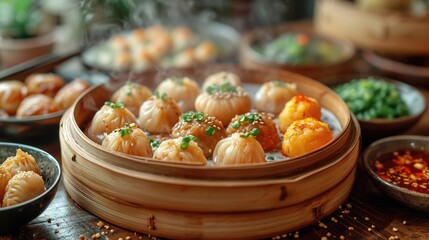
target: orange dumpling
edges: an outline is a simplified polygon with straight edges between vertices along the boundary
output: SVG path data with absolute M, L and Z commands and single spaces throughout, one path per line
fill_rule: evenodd
M 38 74 L 33 74 L 29 76 L 25 79 L 25 84 L 28 90 L 28 94 L 30 95 L 35 94 L 43 94 L 49 96 L 53 98 L 57 93 L 65 84 L 65 83 L 64 79 L 60 76 L 56 74 L 50 73 L 40 73 Z
M 195 107 L 197 111 L 203 112 L 207 114 L 215 117 L 221 121 L 226 127 L 234 116 L 239 114 L 243 114 L 250 111 L 251 107 L 251 101 L 250 97 L 246 91 L 242 88 L 238 86 L 233 85 L 228 82 L 221 84 L 213 84 L 207 87 L 205 91 L 197 97 L 195 103 Z
M 63 109 L 66 109 L 72 105 L 79 96 L 83 92 L 90 87 L 90 84 L 83 80 L 79 79 L 75 79 L 60 89 L 54 98 L 54 102 Z
M 26 152 L 25 152 L 19 148 L 18 148 L 15 156 L 8 157 L 2 164 L 1 167 L 3 168 L 10 173 L 11 177 L 21 171 L 32 171 L 38 174 L 42 174 L 41 173 L 40 169 L 34 157 Z
M 303 155 L 311 152 L 323 146 L 332 140 L 333 137 L 332 132 L 327 123 L 325 123 L 313 118 L 305 118 L 294 122 L 288 127 L 284 135 L 282 145 L 282 152 L 284 156 L 291 157 L 295 157 Z
M 40 94 L 36 94 L 25 97 L 19 106 L 16 113 L 16 117 L 20 118 L 48 114 L 56 112 L 61 111 L 61 108 L 54 101 L 54 99 L 46 95 Z
M 23 82 L 16 80 L 10 80 L 6 81 L 0 82 L 0 109 L 4 110 L 8 115 L 15 115 L 18 108 L 22 100 L 26 97 L 27 93 L 26 87 L 25 86 Z
M 86 132 L 88 137 L 92 140 L 100 144 L 101 144 L 106 134 L 108 134 L 120 127 L 125 126 L 126 123 L 135 123 L 136 119 L 132 112 L 127 109 L 122 103 L 105 102 L 105 103 L 95 114 Z
M 24 202 L 33 198 L 41 194 L 46 190 L 42 176 L 32 171 L 21 171 L 12 177 L 9 181 L 6 187 L 2 206 L 6 207 L 18 204 Z
M 318 102 L 314 98 L 308 97 L 302 94 L 298 94 L 298 95 L 289 100 L 285 105 L 282 111 L 279 115 L 279 127 L 280 131 L 284 133 L 289 126 L 296 120 L 298 120 L 310 117 L 320 120 L 321 118 L 321 107 Z

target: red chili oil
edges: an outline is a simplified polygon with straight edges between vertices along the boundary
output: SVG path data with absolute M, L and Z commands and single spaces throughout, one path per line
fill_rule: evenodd
M 376 173 L 382 178 L 388 182 L 393 184 L 410 190 L 416 192 L 429 194 L 429 151 L 409 150 L 404 151 L 396 151 L 382 156 L 375 161 L 373 166 Z

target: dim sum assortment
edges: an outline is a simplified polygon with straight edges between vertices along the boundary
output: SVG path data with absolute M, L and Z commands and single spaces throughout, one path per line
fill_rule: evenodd
M 0 166 L 0 207 L 7 207 L 22 203 L 35 197 L 41 194 L 46 190 L 43 178 L 42 178 L 40 169 L 34 157 L 18 148 L 15 156 L 8 157 Z
M 298 92 L 296 84 L 274 81 L 259 85 L 253 102 L 250 94 L 241 86 L 241 79 L 232 72 L 219 72 L 206 77 L 201 93 L 197 81 L 187 77 L 169 77 L 159 83 L 150 98 L 151 90 L 145 88 L 142 99 L 132 101 L 133 105 L 120 102 L 107 102 L 97 111 L 86 129 L 87 136 L 107 150 L 138 156 L 148 157 L 158 161 L 203 165 L 224 165 L 261 164 L 270 160 L 270 156 L 277 154 L 287 159 L 307 154 L 316 150 L 329 143 L 334 137 L 331 127 L 322 116 L 322 108 L 317 100 Z M 122 95 L 124 97 L 110 99 L 125 99 L 132 96 L 138 84 L 127 82 L 115 92 L 114 96 Z M 140 110 L 134 115 L 127 106 Z

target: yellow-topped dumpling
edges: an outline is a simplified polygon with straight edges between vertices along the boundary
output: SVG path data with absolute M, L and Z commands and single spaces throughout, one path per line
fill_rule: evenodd
M 155 95 L 151 97 L 142 104 L 139 111 L 139 122 L 141 127 L 145 130 L 151 133 L 169 133 L 173 127 L 179 120 L 180 114 L 181 116 L 181 111 L 175 100 L 169 97 L 165 93 L 160 95 L 157 91 Z
M 180 108 L 182 112 L 186 112 L 194 110 L 194 104 L 195 100 L 199 94 L 199 87 L 196 81 L 187 77 L 170 77 L 161 82 L 157 87 L 157 91 L 161 94 L 166 93 L 170 97 L 174 99 Z
M 172 130 L 171 136 L 175 138 L 187 136 L 192 135 L 198 138 L 197 143 L 203 151 L 205 156 L 208 158 L 212 156 L 214 148 L 219 141 L 227 136 L 225 129 L 221 121 L 220 121 L 213 116 L 208 115 L 201 112 L 189 112 L 182 114 L 178 123 L 176 123 Z
M 280 140 L 275 123 L 272 117 L 264 113 L 252 113 L 250 112 L 242 115 L 236 115 L 231 121 L 226 130 L 228 135 L 230 135 L 236 132 L 241 133 L 245 133 L 253 131 L 256 128 L 258 132 L 256 139 L 261 145 L 266 152 L 272 150 L 279 144 Z
M 38 174 L 42 174 L 41 173 L 40 169 L 34 157 L 18 148 L 15 156 L 8 157 L 2 164 L 1 167 L 8 171 L 11 175 L 12 176 L 16 174 L 21 171 L 32 171 Z
M 127 124 L 123 127 L 115 130 L 106 136 L 102 143 L 102 147 L 110 150 L 138 156 L 147 157 L 152 157 L 152 149 L 149 140 L 144 131 L 139 128 L 136 123 L 130 123 L 132 124 Z
M 108 134 L 120 127 L 125 126 L 126 123 L 135 123 L 136 119 L 132 112 L 130 111 L 120 102 L 118 103 L 106 102 L 95 114 L 86 132 L 88 137 L 92 140 L 100 144 L 101 144 L 106 134 Z
M 254 105 L 257 109 L 261 111 L 270 113 L 279 114 L 283 109 L 286 103 L 293 97 L 298 94 L 297 89 L 297 85 L 294 83 L 288 83 L 276 81 L 271 81 L 263 84 L 262 85 L 255 94 Z
M 226 165 L 249 164 L 261 163 L 265 162 L 265 154 L 263 149 L 260 143 L 256 140 L 252 134 L 257 135 L 256 131 L 253 133 L 249 132 L 245 134 L 239 133 L 234 133 L 230 136 L 218 142 L 214 151 L 213 156 L 213 160 L 215 165 Z
M 314 98 L 308 97 L 302 94 L 298 94 L 298 95 L 294 97 L 286 103 L 282 111 L 279 115 L 279 127 L 280 131 L 284 133 L 289 126 L 296 120 L 298 120 L 310 117 L 320 120 L 321 116 L 321 107 L 318 102 Z
M 164 141 L 160 143 L 159 147 L 155 150 L 153 155 L 154 159 L 157 159 L 163 161 L 179 162 L 183 162 L 201 164 L 206 165 L 207 161 L 202 150 L 195 141 L 199 140 L 194 136 L 190 135 L 190 136 L 181 137 L 173 139 L 169 139 Z
M 139 110 L 142 103 L 150 97 L 152 96 L 152 92 L 149 88 L 138 83 L 128 82 L 120 88 L 112 95 L 111 100 L 113 102 L 122 102 L 124 106 L 130 110 L 135 116 L 139 116 Z
M 325 123 L 313 118 L 305 118 L 294 122 L 288 127 L 284 135 L 282 145 L 282 152 L 284 156 L 291 157 L 295 157 L 303 155 L 311 152 L 318 149 L 326 144 L 331 141 L 333 137 L 332 132 L 328 125 Z
M 225 83 L 229 83 L 234 86 L 240 86 L 241 84 L 241 80 L 238 75 L 235 74 L 230 72 L 219 72 L 209 75 L 204 81 L 202 89 L 204 90 L 209 86 L 213 84 L 217 84 L 220 85 Z
M 229 82 L 226 82 L 222 84 L 213 84 L 207 87 L 205 91 L 196 98 L 195 105 L 196 110 L 214 116 L 222 122 L 224 126 L 227 126 L 231 120 L 235 115 L 242 114 L 250 111 L 251 107 L 251 99 L 248 93 L 244 89 L 239 86 L 235 86 L 230 84 Z

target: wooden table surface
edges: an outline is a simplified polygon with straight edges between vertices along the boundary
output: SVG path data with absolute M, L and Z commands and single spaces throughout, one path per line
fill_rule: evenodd
M 370 183 L 368 178 L 362 170 L 358 168 L 357 177 L 351 194 L 346 203 L 334 213 L 320 221 L 303 229 L 278 236 L 273 236 L 274 239 L 325 239 L 367 239 L 429 239 L 429 214 L 417 211 L 403 206 L 381 193 Z M 106 226 L 102 228 L 97 227 L 97 223 L 102 220 L 81 208 L 71 200 L 61 184 L 54 200 L 44 213 L 17 231 L 0 237 L 0 239 L 17 239 L 21 240 L 32 239 L 78 239 L 82 237 L 89 239 L 100 235 L 100 239 L 156 239 L 156 236 L 149 236 L 124 229 L 105 222 Z M 14 141 L 39 147 L 54 155 L 60 162 L 60 148 L 57 132 L 52 132 L 50 136 L 43 139 L 24 140 L 0 139 L 2 141 Z M 429 111 L 426 111 L 420 121 L 413 127 L 403 134 L 429 135 Z M 420 88 L 429 103 L 429 89 Z M 370 142 L 364 140 L 361 153 Z

